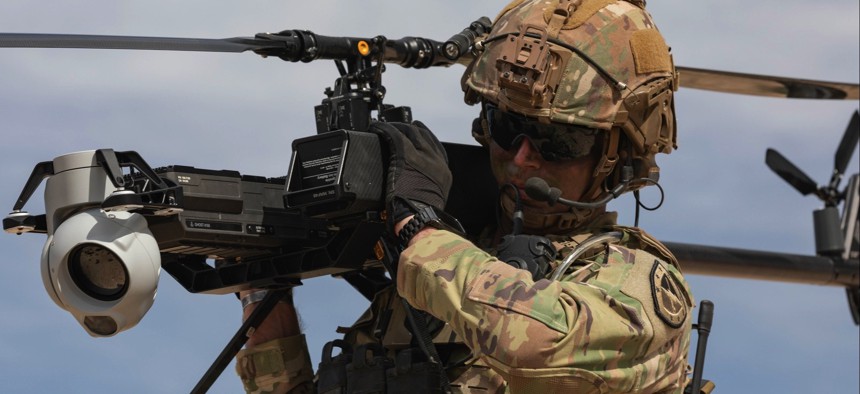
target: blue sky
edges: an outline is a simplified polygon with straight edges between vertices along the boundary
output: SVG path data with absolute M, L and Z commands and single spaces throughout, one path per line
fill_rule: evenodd
M 292 139 L 314 133 L 312 110 L 338 73 L 331 63 L 293 64 L 246 54 L 161 53 L 123 51 L 2 49 L 0 53 L 0 118 L 3 140 L 0 144 L 0 202 L 11 208 L 34 164 L 71 151 L 100 148 L 138 151 L 152 166 L 180 164 L 213 169 L 231 169 L 254 175 L 279 176 L 286 173 Z M 662 240 L 804 254 L 814 254 L 811 213 L 820 204 L 801 196 L 764 167 L 764 149 L 775 147 L 820 183 L 830 178 L 834 150 L 857 103 L 773 99 L 683 90 L 677 96 L 680 150 L 660 159 L 666 202 L 661 210 L 643 215 L 641 226 Z M 44 293 L 38 260 L 45 237 L 0 235 L 0 392 L 156 393 L 190 391 L 240 323 L 240 307 L 235 297 L 189 294 L 164 273 L 154 307 L 137 327 L 111 338 L 92 339 Z M 851 320 L 842 288 L 690 275 L 695 297 L 714 300 L 717 309 L 704 375 L 716 381 L 721 392 L 852 393 L 860 391 L 858 329 Z M 447 38 L 481 15 L 493 16 L 505 3 L 438 1 L 293 2 L 279 1 L 233 2 L 151 0 L 146 2 L 77 0 L 45 5 L 19 0 L 0 2 L 0 31 L 224 38 L 287 29 L 307 29 L 325 35 Z M 859 74 L 858 3 L 850 0 L 745 2 L 737 0 L 694 2 L 652 1 L 648 7 L 673 50 L 676 65 L 856 83 Z M 393 65 L 385 75 L 389 103 L 406 105 L 445 141 L 471 143 L 469 125 L 477 110 L 462 103 L 459 82 L 462 67 L 434 70 L 403 70 Z M 335 327 L 352 323 L 367 303 L 342 281 L 317 277 L 295 291 L 315 363 L 323 342 L 336 338 Z M 215 393 L 240 392 L 239 381 L 230 369 L 212 386 Z M 632 223 L 632 200 L 628 196 L 613 203 L 623 222 Z M 32 213 L 42 213 L 41 189 L 27 207 Z M 656 197 L 653 191 L 644 191 L 644 198 Z M 849 169 L 858 169 L 856 154 Z

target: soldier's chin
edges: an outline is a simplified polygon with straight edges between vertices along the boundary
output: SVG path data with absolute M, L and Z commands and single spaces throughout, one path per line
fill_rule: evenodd
M 570 208 L 561 204 L 555 204 L 551 206 L 546 202 L 532 200 L 523 201 L 523 214 L 526 216 L 542 216 L 554 214 L 570 212 Z

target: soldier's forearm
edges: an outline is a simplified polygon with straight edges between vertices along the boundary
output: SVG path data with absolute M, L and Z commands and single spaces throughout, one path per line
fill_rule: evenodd
M 258 344 L 270 341 L 275 339 L 289 337 L 301 334 L 301 330 L 297 311 L 292 302 L 292 298 L 290 295 L 276 305 L 269 315 L 257 329 L 252 332 L 246 344 L 247 348 L 252 348 Z M 251 304 L 243 309 L 243 321 L 245 321 L 259 304 Z M 247 292 L 243 292 L 239 296 L 244 296 Z

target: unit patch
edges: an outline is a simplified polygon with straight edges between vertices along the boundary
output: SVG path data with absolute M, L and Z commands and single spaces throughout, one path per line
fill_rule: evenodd
M 673 328 L 678 328 L 686 321 L 687 315 L 687 308 L 685 304 L 685 299 L 677 282 L 669 271 L 660 262 L 655 260 L 651 273 L 651 282 L 652 294 L 656 313 L 667 325 Z

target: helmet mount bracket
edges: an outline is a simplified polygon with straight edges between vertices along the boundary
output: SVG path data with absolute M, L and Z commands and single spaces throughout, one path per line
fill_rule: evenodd
M 553 93 L 548 81 L 551 66 L 550 51 L 547 41 L 547 31 L 545 27 L 532 24 L 526 24 L 521 27 L 519 35 L 509 35 L 501 44 L 501 55 L 496 64 L 496 68 L 499 72 L 499 87 L 511 99 L 516 102 L 522 102 L 532 108 L 544 106 L 552 101 Z

